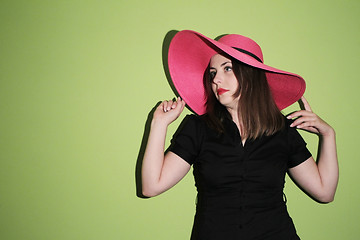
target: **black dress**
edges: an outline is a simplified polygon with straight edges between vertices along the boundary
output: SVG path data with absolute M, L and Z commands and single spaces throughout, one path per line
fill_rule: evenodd
M 289 127 L 290 123 L 287 119 L 285 129 L 271 136 L 265 136 L 253 141 L 247 141 L 243 147 L 238 129 L 234 122 L 230 120 L 225 120 L 225 133 L 220 135 L 208 127 L 205 123 L 202 116 L 188 115 L 184 120 L 179 129 L 175 134 L 168 150 L 176 154 L 193 166 L 193 172 L 198 193 L 196 211 L 191 240 L 227 240 L 266 239 L 283 240 L 298 239 L 294 225 L 287 211 L 285 198 L 283 192 L 285 180 L 285 175 L 288 169 L 301 163 L 311 156 L 310 152 L 306 149 L 306 144 L 296 129 Z

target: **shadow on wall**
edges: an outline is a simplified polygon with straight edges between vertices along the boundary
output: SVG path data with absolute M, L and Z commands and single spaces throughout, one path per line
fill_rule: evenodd
M 150 126 L 153 116 L 154 111 L 161 102 L 158 102 L 154 108 L 149 112 L 147 119 L 145 123 L 144 132 L 139 151 L 136 164 L 135 171 L 135 175 L 136 193 L 137 197 L 142 198 L 149 198 L 142 194 L 142 184 L 141 171 L 143 159 L 148 139 L 150 130 Z M 171 80 L 168 64 L 168 52 L 171 40 L 175 35 L 178 31 L 174 30 L 170 30 L 165 36 L 163 41 L 162 50 L 162 55 L 164 72 L 167 80 L 173 92 L 175 93 L 176 97 L 180 96 L 176 90 L 176 89 Z
M 154 108 L 149 112 L 147 119 L 145 123 L 144 132 L 139 151 L 136 164 L 135 171 L 136 194 L 138 198 L 149 198 L 142 194 L 142 184 L 141 171 L 143 159 L 148 139 L 150 130 L 150 127 L 154 112 L 159 104 L 161 103 L 159 101 Z
M 172 90 L 176 96 L 177 98 L 179 95 L 171 79 L 171 78 L 168 65 L 168 54 L 170 43 L 171 41 L 178 31 L 174 30 L 170 30 L 165 36 L 162 47 L 162 53 L 163 67 L 166 78 Z

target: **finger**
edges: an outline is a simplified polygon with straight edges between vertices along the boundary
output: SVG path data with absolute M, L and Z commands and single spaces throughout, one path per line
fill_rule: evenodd
M 178 97 L 173 103 L 172 101 L 171 108 L 172 109 L 176 109 L 179 105 L 181 107 L 183 101 L 182 101 L 180 97 Z
M 175 109 L 178 105 L 179 103 L 178 99 L 172 103 L 171 108 L 171 109 Z
M 296 126 L 297 130 L 298 129 L 309 131 L 315 133 L 319 133 L 319 129 L 312 123 L 314 122 L 304 122 Z
M 308 102 L 304 96 L 302 96 L 301 99 L 302 103 L 303 102 L 305 109 L 306 110 L 312 112 L 312 110 Z
M 314 133 L 319 133 L 319 130 L 317 128 L 309 126 L 307 126 L 304 124 L 305 125 L 301 125 L 297 126 L 297 129 L 303 130 Z
M 180 98 L 181 108 L 181 110 L 182 112 L 186 104 L 185 101 Z
M 166 100 L 164 101 L 160 104 L 160 106 L 165 113 L 166 111 L 166 107 L 167 101 Z
M 172 107 L 173 103 L 172 99 L 171 101 L 170 99 L 167 104 L 166 111 L 170 111 Z
M 168 101 L 164 100 L 166 101 L 163 101 L 162 106 L 164 112 L 167 112 L 167 107 Z
M 165 100 L 164 102 L 163 100 L 163 110 L 164 112 L 168 112 L 171 108 L 172 103 L 171 99 L 170 101 Z
M 174 104 L 172 105 L 176 107 L 172 109 L 176 115 L 180 115 L 184 108 L 185 104 L 182 100 L 178 98 Z
M 294 112 L 287 116 L 288 119 L 291 119 L 303 116 L 312 116 L 316 115 L 314 113 L 307 110 L 301 110 Z
M 180 108 L 181 110 L 181 100 L 180 102 L 178 97 L 174 103 L 173 102 L 172 109 L 179 111 Z
M 183 110 L 186 104 L 186 102 L 180 98 L 182 109 Z
M 307 127 L 309 125 L 314 125 L 316 121 L 316 118 L 311 116 L 307 116 L 305 117 L 301 117 L 295 120 L 294 121 L 290 126 L 293 127 L 298 126 L 302 124 L 306 123 Z
M 178 97 L 177 100 L 178 104 L 183 105 L 184 105 L 185 101 L 184 103 L 184 99 L 183 101 L 181 97 Z

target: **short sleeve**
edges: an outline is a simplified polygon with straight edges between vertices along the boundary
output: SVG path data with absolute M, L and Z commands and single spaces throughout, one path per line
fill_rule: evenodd
M 312 156 L 310 152 L 306 147 L 306 143 L 302 137 L 299 133 L 296 128 L 288 126 L 292 123 L 291 122 L 287 122 L 288 133 L 289 155 L 288 168 L 291 168 L 296 166 L 300 164 Z
M 193 164 L 199 153 L 200 145 L 200 130 L 201 126 L 198 117 L 194 115 L 187 115 L 183 120 L 176 132 L 172 137 L 171 144 L 167 150 L 173 152 L 191 165 Z

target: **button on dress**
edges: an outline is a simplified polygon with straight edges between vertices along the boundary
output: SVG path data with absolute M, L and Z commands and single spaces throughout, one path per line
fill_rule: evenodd
M 264 136 L 254 140 L 247 140 L 243 146 L 237 125 L 230 118 L 224 121 L 225 132 L 220 134 L 208 127 L 204 120 L 204 116 L 188 115 L 184 119 L 178 130 L 174 135 L 168 150 L 176 154 L 193 166 L 193 173 L 198 194 L 193 228 L 191 238 L 193 240 L 233 240 L 264 239 L 285 240 L 298 239 L 294 225 L 287 211 L 283 190 L 285 182 L 285 175 L 288 169 L 296 166 L 312 156 L 306 147 L 306 144 L 296 129 L 289 127 L 291 121 L 286 119 L 286 125 L 284 129 L 271 136 Z

